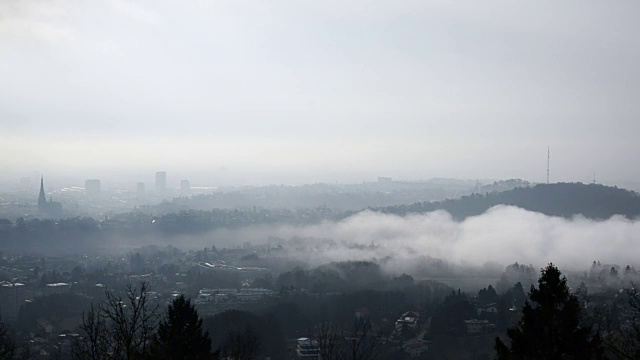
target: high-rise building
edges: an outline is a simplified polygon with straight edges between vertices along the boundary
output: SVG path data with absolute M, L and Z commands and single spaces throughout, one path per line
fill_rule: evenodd
M 96 179 L 90 179 L 85 181 L 85 191 L 86 195 L 96 195 L 100 194 L 101 190 L 101 185 L 100 180 Z
M 144 193 L 145 191 L 145 184 L 142 182 L 138 182 L 137 185 L 136 189 L 138 194 Z
M 185 180 L 181 180 L 180 184 L 180 188 L 182 192 L 189 192 L 190 190 L 190 184 L 189 180 L 183 179 Z
M 18 283 L 2 282 L 0 285 L 0 315 L 3 321 L 12 321 L 16 320 L 20 308 L 24 303 L 26 299 L 25 287 L 24 284 Z
M 160 192 L 164 192 L 166 189 L 166 172 L 164 171 L 158 171 L 157 173 L 156 171 L 156 176 L 155 181 L 156 191 Z

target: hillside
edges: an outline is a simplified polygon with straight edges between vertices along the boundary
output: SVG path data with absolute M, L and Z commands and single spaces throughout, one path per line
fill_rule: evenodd
M 447 210 L 455 219 L 463 219 L 470 216 L 480 215 L 490 208 L 497 205 L 510 205 L 552 216 L 570 217 L 580 215 L 593 219 L 605 219 L 615 215 L 621 215 L 631 219 L 636 218 L 640 213 L 640 196 L 635 192 L 615 187 L 593 184 L 571 183 L 557 183 L 553 184 L 541 184 L 530 187 L 522 187 L 502 192 L 496 192 L 481 194 L 473 194 L 456 199 L 437 202 L 420 202 L 409 205 L 392 206 L 374 209 L 381 212 L 402 215 L 409 213 L 420 213 L 438 210 Z

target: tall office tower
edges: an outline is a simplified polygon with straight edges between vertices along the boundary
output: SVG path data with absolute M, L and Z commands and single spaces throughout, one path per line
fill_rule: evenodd
M 96 179 L 90 179 L 85 181 L 85 191 L 86 195 L 94 196 L 95 195 L 99 195 L 101 191 L 101 185 L 100 180 Z
M 188 180 L 184 179 L 186 180 L 181 180 L 180 184 L 180 188 L 182 192 L 188 192 L 190 189 L 190 184 L 189 180 Z
M 4 282 L 0 284 L 0 315 L 3 321 L 11 321 L 16 320 L 20 307 L 24 304 L 26 297 L 25 288 L 24 284 Z
M 137 188 L 137 193 L 139 193 L 140 194 L 145 192 L 145 184 L 142 182 L 138 182 L 137 185 L 136 190 Z
M 156 177 L 155 181 L 156 191 L 160 192 L 164 192 L 166 189 L 166 172 L 164 171 L 160 171 L 156 172 Z

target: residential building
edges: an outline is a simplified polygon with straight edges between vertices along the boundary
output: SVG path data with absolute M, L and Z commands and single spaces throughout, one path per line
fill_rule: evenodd
M 0 315 L 2 320 L 8 322 L 16 320 L 20 308 L 24 303 L 26 299 L 25 285 L 21 283 L 2 282 L 0 285 Z
M 71 285 L 68 283 L 51 283 L 45 285 L 44 294 L 44 295 L 63 294 L 69 292 Z
M 496 304 L 492 303 L 493 304 L 489 304 L 481 306 L 476 307 L 476 309 L 478 316 L 480 316 L 484 314 L 497 314 L 498 310 Z
M 297 358 L 304 359 L 310 359 L 317 360 L 321 359 L 320 348 L 317 341 L 307 338 L 303 337 L 297 339 L 296 354 Z
M 467 329 L 467 334 L 481 334 L 486 332 L 496 327 L 487 320 L 470 319 L 472 320 L 465 320 L 465 324 Z
M 419 357 L 428 350 L 428 347 L 425 341 L 421 339 L 417 339 L 417 340 L 405 343 L 403 346 L 403 350 L 411 357 Z
M 0 218 L 0 231 L 5 230 L 9 230 L 12 228 L 13 224 L 9 219 L 4 218 Z
M 402 316 L 395 322 L 395 327 L 397 331 L 400 331 L 405 325 L 414 330 L 417 326 L 418 321 L 420 316 L 418 312 L 410 311 L 403 313 Z
M 101 185 L 100 180 L 96 179 L 90 179 L 85 181 L 85 194 L 89 196 L 95 196 L 100 194 L 101 190 Z

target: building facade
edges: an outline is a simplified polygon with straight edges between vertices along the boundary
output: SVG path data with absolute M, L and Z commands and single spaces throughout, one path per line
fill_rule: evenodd
M 25 285 L 21 283 L 14 283 L 4 282 L 0 284 L 0 314 L 2 321 L 8 322 L 15 321 L 21 306 L 23 305 L 26 299 Z
M 156 171 L 155 181 L 156 191 L 160 192 L 164 192 L 166 189 L 166 175 L 167 175 L 165 171 L 158 171 L 157 173 Z

